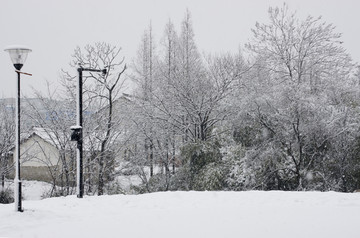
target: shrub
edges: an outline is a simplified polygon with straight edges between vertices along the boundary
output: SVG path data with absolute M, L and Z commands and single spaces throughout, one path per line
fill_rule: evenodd
M 5 190 L 0 191 L 0 203 L 5 204 L 13 203 L 14 201 L 13 194 L 11 190 L 7 189 Z

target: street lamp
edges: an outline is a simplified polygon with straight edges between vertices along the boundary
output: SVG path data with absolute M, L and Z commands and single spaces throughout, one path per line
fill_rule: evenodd
M 77 125 L 71 127 L 72 132 L 71 139 L 73 141 L 77 141 L 77 149 L 76 153 L 77 161 L 77 198 L 83 198 L 84 191 L 83 176 L 83 121 L 83 117 L 82 113 L 83 109 L 82 103 L 83 89 L 82 91 L 83 82 L 82 77 L 83 71 L 100 72 L 104 75 L 106 75 L 107 71 L 106 69 L 99 70 L 99 69 L 84 68 L 80 65 L 81 66 L 77 69 L 78 73 L 78 82 L 77 87 L 78 91 L 77 96 Z
M 26 60 L 28 53 L 32 51 L 32 50 L 25 46 L 19 46 L 10 46 L 4 49 L 4 50 L 8 52 L 16 70 L 17 76 L 17 93 L 15 109 L 15 125 L 16 129 L 15 150 L 15 176 L 14 181 L 15 185 L 14 192 L 15 206 L 15 210 L 21 212 L 23 211 L 21 201 L 21 191 L 20 168 L 20 79 L 21 69 Z M 31 74 L 23 73 L 29 75 Z

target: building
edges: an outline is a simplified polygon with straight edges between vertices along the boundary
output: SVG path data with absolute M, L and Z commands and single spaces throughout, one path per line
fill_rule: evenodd
M 21 180 L 35 180 L 49 182 L 55 184 L 60 184 L 61 179 L 60 178 L 64 172 L 63 171 L 63 166 L 65 162 L 68 170 L 69 171 L 73 171 L 75 166 L 74 157 L 69 147 L 69 142 L 70 138 L 63 138 L 51 130 L 43 128 L 33 128 L 32 133 L 21 140 L 20 146 Z M 9 177 L 13 177 L 12 173 Z

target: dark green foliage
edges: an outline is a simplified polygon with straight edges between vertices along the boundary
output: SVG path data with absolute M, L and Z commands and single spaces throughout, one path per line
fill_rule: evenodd
M 188 164 L 185 164 L 185 165 L 178 169 L 176 173 L 171 177 L 170 184 L 170 190 L 174 190 L 175 191 L 177 190 L 186 191 L 190 190 L 190 168 Z
M 132 186 L 131 189 L 133 191 L 136 193 L 141 194 L 154 192 L 158 192 L 171 190 L 168 186 L 166 182 L 166 175 L 164 174 L 156 174 L 152 176 L 151 176 L 147 182 L 143 182 L 143 183 L 137 186 Z M 176 190 L 179 188 L 175 189 Z
M 241 124 L 236 125 L 233 129 L 233 137 L 234 141 L 246 147 L 250 147 L 260 143 L 263 139 L 261 135 L 261 127 L 256 123 L 253 122 L 255 121 L 250 119 L 252 118 L 245 117 L 241 122 Z
M 220 164 L 213 162 L 212 162 L 203 167 L 199 172 L 199 173 L 195 178 L 193 186 L 194 191 L 195 190 L 201 191 L 205 190 L 210 191 L 214 190 L 217 191 L 222 190 L 224 189 L 225 181 L 225 168 Z
M 182 156 L 184 159 L 185 166 L 189 177 L 188 181 L 188 186 L 190 190 L 221 190 L 224 186 L 225 181 L 224 174 L 222 156 L 220 152 L 220 143 L 216 141 L 198 141 L 198 142 L 186 145 L 182 150 Z
M 5 204 L 13 203 L 14 201 L 13 195 L 12 190 L 11 192 L 8 188 L 7 190 L 4 190 L 0 191 L 0 203 Z

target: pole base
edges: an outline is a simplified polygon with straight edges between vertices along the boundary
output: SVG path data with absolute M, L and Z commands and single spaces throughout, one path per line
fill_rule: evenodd
M 19 212 L 23 212 L 24 211 L 22 207 L 22 182 L 18 180 L 19 181 L 15 181 L 15 199 L 14 197 L 15 201 L 15 211 Z

